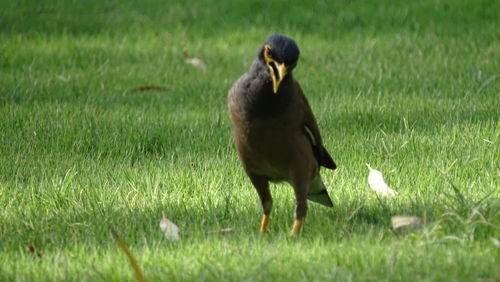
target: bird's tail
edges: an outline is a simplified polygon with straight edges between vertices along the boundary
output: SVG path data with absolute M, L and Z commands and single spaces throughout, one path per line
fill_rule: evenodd
M 312 180 L 310 185 L 309 190 L 307 197 L 308 200 L 321 204 L 328 207 L 333 207 L 333 204 L 329 196 L 325 186 L 323 182 L 319 173 L 318 173 L 316 177 Z

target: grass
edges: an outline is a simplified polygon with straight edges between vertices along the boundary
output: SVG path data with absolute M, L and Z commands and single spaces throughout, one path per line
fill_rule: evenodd
M 492 281 L 500 279 L 500 201 L 499 180 L 500 6 L 494 1 L 347 1 L 304 3 L 241 1 L 213 2 L 133 1 L 0 1 L 0 253 L 0 281 L 134 280 L 133 272 L 109 229 L 115 228 L 137 258 L 147 280 L 229 280 L 289 280 Z M 325 144 L 340 167 L 336 172 L 322 171 L 335 205 L 331 210 L 312 204 L 300 238 L 289 238 L 294 204 L 292 189 L 283 183 L 272 187 L 275 204 L 267 236 L 257 234 L 261 211 L 257 195 L 242 170 L 233 147 L 226 109 L 226 94 L 233 81 L 248 68 L 264 38 L 278 31 L 296 39 L 302 54 L 295 75 L 307 95 L 318 120 Z M 396 199 L 380 200 L 367 188 L 365 161 L 383 172 L 390 186 L 400 193 Z M 391 215 L 420 215 L 426 222 L 422 230 L 404 234 L 393 233 L 390 226 Z M 181 240 L 175 243 L 164 240 L 158 225 L 163 212 L 181 228 Z M 183 63 L 182 50 L 203 59 L 210 69 L 205 74 Z M 143 84 L 165 87 L 158 91 L 130 91 Z M 222 236 L 216 231 L 230 226 L 234 232 Z

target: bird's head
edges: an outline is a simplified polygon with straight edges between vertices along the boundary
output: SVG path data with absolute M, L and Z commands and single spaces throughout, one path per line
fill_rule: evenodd
M 294 40 L 284 35 L 277 34 L 269 37 L 259 51 L 259 59 L 264 63 L 265 63 L 269 70 L 273 85 L 273 93 L 277 93 L 280 84 L 284 77 L 291 72 L 296 65 L 298 60 L 300 51 Z

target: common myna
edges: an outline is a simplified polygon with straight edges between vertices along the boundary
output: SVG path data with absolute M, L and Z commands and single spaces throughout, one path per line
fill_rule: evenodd
M 273 202 L 269 187 L 269 182 L 285 181 L 293 186 L 296 198 L 295 219 L 291 234 L 295 235 L 299 232 L 308 207 L 307 199 L 329 207 L 333 206 L 319 172 L 320 166 L 335 170 L 336 165 L 324 147 L 316 121 L 299 84 L 294 78 L 292 72 L 296 65 L 299 57 L 299 50 L 294 40 L 283 35 L 272 35 L 260 48 L 257 56 L 249 70 L 236 81 L 228 93 L 228 104 L 235 141 L 241 162 L 260 198 L 263 209 L 263 215 L 260 232 L 265 233 Z

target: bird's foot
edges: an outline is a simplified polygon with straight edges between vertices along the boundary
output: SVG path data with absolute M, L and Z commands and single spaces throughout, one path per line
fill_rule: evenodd
M 264 234 L 266 231 L 268 223 L 269 216 L 265 214 L 264 214 L 262 218 L 260 230 L 260 233 Z
M 297 236 L 300 231 L 302 224 L 302 219 L 295 219 L 293 227 L 291 233 L 292 236 Z

